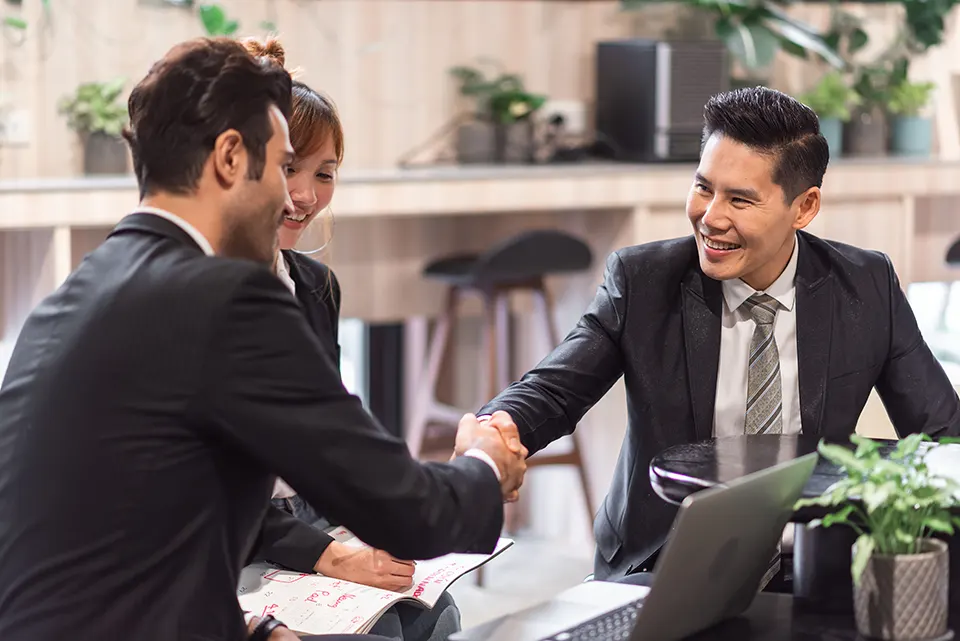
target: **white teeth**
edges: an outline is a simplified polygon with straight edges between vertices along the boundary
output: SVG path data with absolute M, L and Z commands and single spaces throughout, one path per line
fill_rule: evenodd
M 709 238 L 704 237 L 703 240 L 705 245 L 710 248 L 718 250 L 730 250 L 737 249 L 741 246 L 734 244 L 726 243 L 722 243 L 710 240 Z
M 302 222 L 304 221 L 306 217 L 299 218 L 290 216 L 285 216 L 286 219 L 296 222 Z

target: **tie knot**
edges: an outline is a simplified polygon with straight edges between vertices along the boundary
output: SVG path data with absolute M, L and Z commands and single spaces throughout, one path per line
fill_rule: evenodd
M 773 323 L 779 307 L 779 303 L 773 298 L 766 294 L 756 293 L 745 301 L 747 309 L 755 321 L 759 325 L 768 325 Z

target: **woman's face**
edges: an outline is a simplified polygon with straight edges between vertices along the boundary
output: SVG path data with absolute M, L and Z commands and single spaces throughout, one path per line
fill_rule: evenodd
M 337 162 L 332 136 L 328 136 L 323 145 L 315 152 L 309 156 L 295 158 L 287 173 L 287 183 L 289 194 L 295 208 L 294 216 L 286 216 L 279 231 L 280 249 L 294 249 L 303 232 L 316 216 L 330 204 L 334 193 Z

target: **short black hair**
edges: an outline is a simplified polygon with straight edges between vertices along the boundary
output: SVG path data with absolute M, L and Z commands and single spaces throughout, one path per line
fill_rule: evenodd
M 734 140 L 775 159 L 772 181 L 783 189 L 786 202 L 791 202 L 801 193 L 813 186 L 820 187 L 829 161 L 829 148 L 826 140 L 820 132 L 819 120 L 815 112 L 795 99 L 781 92 L 761 86 L 733 90 L 715 95 L 705 104 L 701 152 L 708 139 L 715 134 Z
M 269 106 L 276 105 L 286 118 L 290 117 L 292 100 L 292 78 L 280 65 L 253 57 L 240 42 L 227 38 L 198 38 L 177 45 L 155 64 L 133 90 L 128 101 L 130 124 L 123 134 L 130 146 L 141 197 L 160 190 L 187 195 L 195 190 L 205 164 L 219 135 L 230 129 L 238 130 L 252 159 L 249 178 L 259 180 L 262 176 L 265 163 L 266 146 L 273 133 L 269 115 Z

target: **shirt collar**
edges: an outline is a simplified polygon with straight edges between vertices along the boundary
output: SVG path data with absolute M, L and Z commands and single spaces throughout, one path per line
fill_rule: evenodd
M 278 252 L 276 261 L 275 270 L 279 279 L 290 289 L 291 293 L 296 293 L 296 284 L 289 272 L 289 268 L 286 259 L 282 253 L 283 252 Z
M 132 213 L 145 213 L 155 215 L 165 219 L 176 225 L 189 235 L 204 253 L 209 256 L 214 256 L 215 254 L 211 244 L 203 234 L 192 225 L 180 217 L 168 211 L 162 209 L 151 207 L 139 207 Z
M 796 295 L 795 280 L 799 252 L 798 248 L 799 243 L 795 235 L 794 247 L 790 258 L 785 268 L 779 277 L 763 292 L 775 299 L 785 310 L 789 311 L 793 309 Z M 758 292 L 740 279 L 722 280 L 722 289 L 725 302 L 729 310 L 736 310 L 751 296 Z

